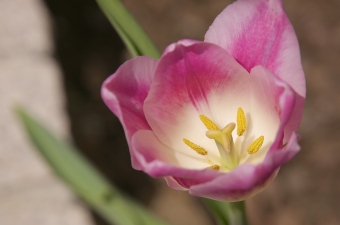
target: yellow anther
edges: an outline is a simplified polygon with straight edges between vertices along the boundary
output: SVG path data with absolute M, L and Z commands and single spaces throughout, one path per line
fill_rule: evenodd
M 220 167 L 221 166 L 215 165 L 213 165 L 207 168 L 210 168 L 214 170 L 219 171 Z
M 200 120 L 201 120 L 208 130 L 219 130 L 218 126 L 211 120 L 207 117 L 204 115 L 200 115 L 199 118 L 200 116 Z
M 243 110 L 240 106 L 240 108 L 238 108 L 237 115 L 237 132 L 238 136 L 242 136 L 244 133 L 246 129 L 247 123 L 245 115 Z
M 250 154 L 256 154 L 254 153 L 258 152 L 262 145 L 264 141 L 264 136 L 261 136 L 258 138 L 248 147 L 247 152 Z
M 208 153 L 204 148 L 196 144 L 195 144 L 187 139 L 184 138 L 183 141 L 187 146 L 188 144 L 188 146 L 199 154 L 202 155 L 207 155 Z

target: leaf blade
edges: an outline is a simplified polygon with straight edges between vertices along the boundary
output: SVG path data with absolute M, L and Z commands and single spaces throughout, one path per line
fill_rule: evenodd
M 30 139 L 37 149 L 46 160 L 52 168 L 77 194 L 108 221 L 112 224 L 121 225 L 145 225 L 149 224 L 165 225 L 167 224 L 157 218 L 140 205 L 129 198 L 123 195 L 113 186 L 94 168 L 76 151 L 70 146 L 58 140 L 21 108 L 16 108 L 16 112 Z
M 130 52 L 133 56 L 146 55 L 155 58 L 160 58 L 160 53 L 146 33 L 127 10 L 123 4 L 118 0 L 96 0 L 98 4 L 106 16 L 118 33 L 127 47 Z

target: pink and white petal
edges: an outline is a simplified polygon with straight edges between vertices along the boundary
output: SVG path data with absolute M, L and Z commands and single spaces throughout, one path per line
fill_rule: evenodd
M 238 0 L 226 8 L 215 20 L 209 29 L 205 36 L 205 41 L 217 44 L 229 52 L 242 65 L 249 71 L 256 65 L 262 65 L 288 83 L 301 97 L 305 98 L 305 79 L 303 70 L 301 64 L 298 41 L 293 28 L 284 11 L 280 0 Z
M 170 52 L 174 51 L 178 45 L 184 46 L 188 46 L 198 43 L 202 42 L 200 41 L 189 39 L 183 39 L 181 40 L 180 40 L 175 43 L 173 43 L 168 46 L 167 46 L 162 55 L 163 56 L 169 53 Z
M 269 153 L 262 164 L 256 166 L 249 164 L 244 164 L 238 167 L 230 173 L 225 174 L 209 182 L 204 183 L 191 186 L 189 189 L 189 193 L 193 195 L 209 198 L 221 201 L 240 201 L 255 195 L 265 189 L 275 177 L 280 167 L 294 157 L 300 149 L 299 145 L 297 143 L 297 135 L 293 133 L 287 145 L 283 150 Z
M 296 132 L 298 126 L 301 120 L 302 111 L 302 107 L 296 107 L 297 104 L 301 103 L 301 101 L 297 102 L 297 95 L 295 91 L 291 88 L 289 84 L 277 77 L 265 68 L 261 66 L 257 66 L 251 70 L 251 77 L 258 80 L 261 83 L 265 83 L 264 80 L 268 80 L 272 85 L 272 96 L 275 96 L 276 102 L 276 107 L 278 110 L 280 117 L 280 126 L 276 135 L 276 139 L 272 146 L 273 149 L 280 149 L 283 144 L 287 143 L 293 133 Z M 297 124 L 292 124 L 293 121 Z M 263 96 L 259 98 L 264 98 Z
M 248 164 L 244 164 L 236 168 L 233 172 L 222 177 L 222 176 L 210 182 L 205 183 L 198 185 L 191 186 L 189 189 L 189 193 L 192 195 L 197 196 L 208 198 L 220 201 L 235 202 L 244 200 L 253 196 L 259 193 L 265 189 L 268 185 L 276 176 L 278 171 L 277 170 L 271 171 L 263 171 L 259 170 L 253 165 Z
M 200 42 L 189 45 L 184 45 L 177 43 L 168 54 L 163 55 L 158 65 L 152 86 L 144 105 L 144 111 L 148 122 L 152 128 L 159 140 L 170 148 L 190 155 L 193 157 L 198 155 L 181 141 L 186 138 L 207 149 L 207 151 L 213 155 L 219 155 L 214 141 L 209 139 L 205 135 L 207 129 L 199 119 L 200 114 L 206 115 L 222 128 L 227 124 L 235 120 L 237 107 L 243 104 L 247 107 L 247 99 L 249 95 L 247 80 L 249 76 L 248 72 L 241 66 L 223 49 L 213 44 Z M 235 109 L 231 118 L 225 115 L 229 113 L 232 104 Z M 226 109 L 222 113 L 221 108 Z
M 157 138 L 152 131 L 144 130 L 139 130 L 133 135 L 131 143 L 131 153 L 136 160 L 136 164 L 132 164 L 135 169 L 142 170 L 148 174 L 153 177 L 179 177 L 183 179 L 188 179 L 196 183 L 200 183 L 209 181 L 213 179 L 217 176 L 221 174 L 214 170 L 210 169 L 203 169 L 210 165 L 191 158 L 183 156 L 183 159 L 180 159 L 174 155 L 176 154 L 175 150 L 169 148 L 160 142 Z M 183 160 L 186 162 L 186 167 L 178 167 L 178 160 Z M 192 169 L 197 167 L 200 169 Z
M 154 75 L 158 60 L 143 56 L 135 58 L 126 62 L 112 75 L 106 79 L 102 86 L 101 93 L 103 99 L 105 103 L 110 109 L 119 119 L 123 125 L 128 142 L 129 144 L 132 135 L 139 129 L 144 129 L 149 130 L 151 129 L 146 120 L 143 110 L 144 101 L 149 91 Z
M 297 130 L 300 125 L 302 118 L 304 102 L 305 102 L 305 98 L 299 95 L 298 93 L 294 92 L 294 97 L 295 99 L 292 113 L 291 114 L 290 118 L 285 128 L 284 134 L 284 138 L 283 142 L 286 143 L 292 132 L 297 131 Z
M 168 186 L 173 189 L 176 190 L 184 191 L 188 189 L 184 187 L 177 182 L 173 177 L 169 176 L 170 177 L 164 177 L 165 180 Z
M 154 161 L 157 160 L 170 165 L 175 166 L 179 166 L 185 163 L 184 168 L 191 169 L 204 169 L 210 165 L 201 161 L 205 158 L 202 156 L 197 154 L 197 159 L 186 155 L 180 154 L 174 150 L 166 146 L 158 140 L 156 136 L 152 131 L 148 130 L 138 130 L 133 136 L 133 141 L 131 149 L 131 154 L 138 156 L 140 162 L 145 165 Z
M 250 111 L 251 119 L 246 133 L 247 139 L 245 143 L 246 148 L 257 138 L 262 135 L 264 136 L 264 143 L 260 150 L 256 154 L 250 155 L 247 161 L 256 164 L 262 162 L 271 147 L 273 151 L 281 148 L 282 144 L 283 131 L 286 130 L 285 136 L 289 138 L 294 131 L 290 130 L 286 131 L 287 125 L 292 113 L 294 105 L 294 93 L 288 84 L 277 77 L 268 70 L 261 66 L 256 66 L 251 70 L 250 77 Z

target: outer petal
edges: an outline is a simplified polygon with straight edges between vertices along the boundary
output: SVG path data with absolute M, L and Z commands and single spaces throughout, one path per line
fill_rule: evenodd
M 294 109 L 295 99 L 295 93 L 288 84 L 277 77 L 264 67 L 260 66 L 255 66 L 250 73 L 250 87 L 251 97 L 250 104 L 251 112 L 254 116 L 254 117 L 250 125 L 250 129 L 259 129 L 258 133 L 264 134 L 265 140 L 271 136 L 270 140 L 274 139 L 268 151 L 275 151 L 282 148 L 283 140 L 285 136 L 288 141 L 295 130 L 289 130 L 287 127 Z M 264 159 L 266 152 L 260 151 L 256 154 L 249 156 L 250 161 L 256 162 L 254 161 L 260 162 Z M 269 127 L 271 121 L 275 123 L 275 119 L 279 114 L 279 126 L 275 127 L 275 124 Z M 273 126 L 276 130 L 275 132 L 276 137 L 271 134 Z M 263 127 L 264 121 L 267 121 L 267 126 Z M 249 142 L 246 146 L 250 146 Z M 262 157 L 262 160 L 258 159 Z
M 180 190 L 183 191 L 188 189 L 186 188 L 185 188 L 176 181 L 173 177 L 169 176 L 170 177 L 164 177 L 164 178 L 166 181 L 167 185 L 171 188 L 176 190 Z
M 229 6 L 217 17 L 205 36 L 205 41 L 214 43 L 221 46 L 229 52 L 241 64 L 249 71 L 256 65 L 262 65 L 288 83 L 300 96 L 305 97 L 305 79 L 300 60 L 299 48 L 297 39 L 293 28 L 285 14 L 280 0 L 238 0 Z
M 210 182 L 205 183 L 198 185 L 190 186 L 189 193 L 196 196 L 200 196 L 222 201 L 240 201 L 253 196 L 262 191 L 275 177 L 279 168 L 293 157 L 300 149 L 299 145 L 297 143 L 297 135 L 293 134 L 285 149 L 268 154 L 263 163 L 257 166 L 246 164 L 238 167 L 231 173 L 218 177 Z
M 104 82 L 101 91 L 102 97 L 105 103 L 110 109 L 120 120 L 124 128 L 129 145 L 130 145 L 131 137 L 137 130 L 142 129 L 150 130 L 151 129 L 146 120 L 143 110 L 144 101 L 149 91 L 151 84 L 158 61 L 147 57 L 138 57 L 124 63 L 119 69 Z M 132 163 L 136 168 L 140 167 L 134 163 L 136 162 L 132 156 Z
M 169 53 L 173 52 L 176 48 L 177 47 L 179 46 L 177 45 L 185 46 L 189 46 L 197 43 L 201 43 L 201 41 L 194 40 L 190 39 L 181 39 L 183 40 L 179 40 L 177 43 L 169 45 L 170 46 L 167 46 L 162 55 L 163 56 L 167 55 Z

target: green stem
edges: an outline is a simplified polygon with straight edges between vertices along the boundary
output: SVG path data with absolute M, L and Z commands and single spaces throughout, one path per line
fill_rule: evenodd
M 129 12 L 121 2 L 120 0 L 96 0 L 99 6 L 102 10 L 117 32 L 120 36 L 133 57 L 141 55 L 146 55 L 155 58 L 160 58 L 160 54 L 153 42 L 144 30 Z
M 239 201 L 241 202 L 235 202 L 229 203 L 229 212 L 228 212 L 230 220 L 229 218 L 229 220 L 231 225 L 245 225 L 246 223 L 246 217 L 245 206 L 245 202 L 243 201 Z
M 203 201 L 207 207 L 211 212 L 216 220 L 217 224 L 222 225 L 247 225 L 245 206 L 245 205 L 244 201 L 236 202 L 222 202 L 209 199 L 203 199 Z

